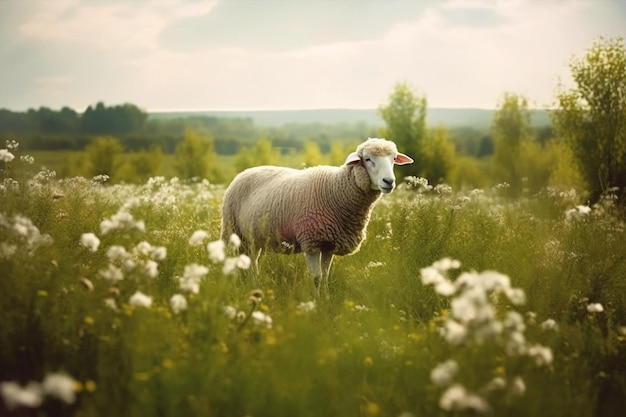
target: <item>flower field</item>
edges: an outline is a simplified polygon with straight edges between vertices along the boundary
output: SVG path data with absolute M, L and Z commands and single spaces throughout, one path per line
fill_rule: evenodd
M 52 171 L 32 172 L 33 162 L 12 143 L 0 152 L 0 316 L 0 415 L 155 416 L 392 416 L 482 415 L 618 416 L 626 409 L 626 228 L 624 213 L 611 194 L 590 208 L 577 191 L 548 189 L 515 200 L 505 199 L 502 185 L 482 190 L 455 190 L 445 186 L 431 187 L 420 178 L 408 178 L 395 193 L 381 198 L 373 212 L 366 240 L 357 254 L 335 260 L 326 297 L 313 299 L 313 284 L 302 256 L 266 255 L 261 260 L 259 278 L 250 275 L 250 259 L 238 253 L 238 238 L 219 242 L 220 204 L 224 187 L 203 181 L 189 182 L 155 177 L 142 185 L 107 184 L 107 177 L 56 179 Z

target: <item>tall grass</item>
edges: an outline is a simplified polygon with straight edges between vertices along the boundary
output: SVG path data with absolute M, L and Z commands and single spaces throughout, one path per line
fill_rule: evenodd
M 2 179 L 0 221 L 0 352 L 1 414 L 26 415 L 33 409 L 44 415 L 368 416 L 426 416 L 456 414 L 587 416 L 621 414 L 626 404 L 626 235 L 623 212 L 608 198 L 589 211 L 569 211 L 584 201 L 577 193 L 549 190 L 513 201 L 505 199 L 499 189 L 463 191 L 404 184 L 392 195 L 384 196 L 374 210 L 366 241 L 356 255 L 337 259 L 332 268 L 329 299 L 313 300 L 312 283 L 302 257 L 267 254 L 261 261 L 260 276 L 255 281 L 245 269 L 224 267 L 226 260 L 212 261 L 206 244 L 219 238 L 221 187 L 204 182 L 188 183 L 156 177 L 143 185 L 108 185 L 100 179 L 75 178 L 60 180 L 45 174 L 29 172 L 27 164 L 17 159 L 0 163 Z M 479 308 L 493 309 L 493 316 L 484 321 L 458 315 L 457 307 L 471 297 L 456 279 L 486 276 L 493 270 L 510 278 L 510 288 L 522 290 L 526 301 L 514 303 L 502 295 L 504 290 L 489 291 Z M 48 375 L 64 375 L 72 380 L 74 398 L 64 397 L 43 382 Z M 455 288 L 452 294 L 425 282 L 429 271 Z M 467 335 L 456 341 L 447 327 L 452 320 L 463 325 Z M 25 405 L 24 397 L 14 398 L 16 390 L 42 396 L 39 404 Z M 207 232 L 200 245 L 189 240 L 198 229 Z M 197 282 L 198 293 L 181 289 L 181 282 Z M 446 269 L 436 262 L 446 257 L 459 261 Z M 183 296 L 187 306 L 170 304 L 175 293 Z M 482 332 L 483 325 L 501 330 L 487 337 Z M 223 256 L 238 259 L 232 246 Z M 151 303 L 134 296 L 139 292 L 150 297 Z

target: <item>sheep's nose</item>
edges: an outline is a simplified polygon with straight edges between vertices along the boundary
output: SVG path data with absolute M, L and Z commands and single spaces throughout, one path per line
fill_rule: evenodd
M 392 187 L 394 184 L 394 178 L 382 178 L 382 181 L 390 187 Z

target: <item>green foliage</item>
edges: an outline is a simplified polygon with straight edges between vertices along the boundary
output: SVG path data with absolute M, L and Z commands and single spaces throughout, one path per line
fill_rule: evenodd
M 330 298 L 312 303 L 312 284 L 302 257 L 269 254 L 261 260 L 259 279 L 208 256 L 206 244 L 219 236 L 221 188 L 207 183 L 155 178 L 142 185 L 105 185 L 81 178 L 60 181 L 40 172 L 25 172 L 33 167 L 15 151 L 16 158 L 3 165 L 0 220 L 0 308 L 4 320 L 0 330 L 0 383 L 39 381 L 51 373 L 64 372 L 76 380 L 77 399 L 71 406 L 48 396 L 41 407 L 8 409 L 2 393 L 0 407 L 2 415 L 96 416 L 106 413 L 128 416 L 231 415 L 280 416 L 285 415 L 397 416 L 407 412 L 417 416 L 449 415 L 440 405 L 445 392 L 456 383 L 490 404 L 488 415 L 537 415 L 568 416 L 619 415 L 626 405 L 625 285 L 626 233 L 623 210 L 608 198 L 586 211 L 573 208 L 585 200 L 574 192 L 545 189 L 536 196 L 505 200 L 500 189 L 484 189 L 465 192 L 441 188 L 415 188 L 403 184 L 375 206 L 365 243 L 357 254 L 338 258 L 331 272 Z M 490 294 L 488 308 L 502 327 L 500 337 L 466 340 L 458 344 L 447 342 L 445 326 L 467 299 L 459 292 L 446 296 L 433 286 L 424 286 L 422 269 L 447 256 L 461 261 L 460 269 L 443 268 L 451 280 L 463 274 L 475 278 L 479 271 L 495 270 L 510 277 L 510 287 L 524 290 L 527 303 L 511 306 L 501 294 Z M 431 375 L 446 360 L 454 360 L 459 367 L 446 386 Z M 511 354 L 508 347 L 510 331 L 523 332 L 526 353 Z M 481 321 L 467 317 L 470 335 L 479 338 Z M 180 287 L 197 273 L 197 293 Z M 186 309 L 172 303 L 174 294 L 186 299 Z M 231 245 L 224 255 L 231 260 L 241 260 Z M 139 291 L 151 298 L 151 305 L 132 297 Z M 206 231 L 204 238 L 189 242 L 197 229 Z M 551 357 L 531 353 L 548 347 Z M 512 383 L 521 377 L 526 393 Z M 111 271 L 119 271 L 121 279 L 111 281 Z M 475 411 L 451 411 L 458 415 Z
M 240 172 L 250 167 L 264 165 L 273 165 L 277 163 L 279 156 L 278 150 L 274 149 L 270 140 L 266 138 L 263 138 L 258 140 L 253 148 L 243 147 L 236 156 L 235 165 L 237 172 Z
M 436 184 L 442 182 L 448 182 L 453 176 L 453 170 L 456 164 L 455 157 L 455 148 L 453 143 L 449 140 L 447 128 L 440 126 L 429 131 L 423 145 L 424 147 L 423 151 L 424 161 L 423 176 L 429 180 L 429 182 Z
M 570 68 L 576 87 L 569 90 L 560 91 L 557 96 L 559 108 L 553 114 L 553 120 L 558 133 L 570 147 L 585 179 L 590 186 L 593 200 L 597 200 L 599 196 L 611 187 L 617 187 L 624 191 L 626 184 L 626 49 L 622 38 L 607 39 L 599 37 L 583 58 L 573 59 Z
M 85 149 L 86 159 L 86 171 L 88 176 L 93 177 L 99 175 L 106 175 L 110 177 L 114 177 L 114 173 L 119 165 L 119 156 L 123 153 L 124 149 L 117 139 L 113 137 L 105 137 L 95 138 Z
M 203 179 L 205 178 L 212 182 L 222 182 L 222 173 L 219 168 L 217 161 L 217 155 L 214 150 L 214 144 L 212 136 L 207 134 L 199 133 L 191 129 L 186 129 L 182 141 L 177 145 L 174 157 L 174 167 L 179 177 L 183 179 L 199 178 Z
M 379 107 L 379 112 L 386 125 L 382 132 L 384 137 L 395 142 L 400 150 L 413 158 L 415 163 L 404 167 L 403 171 L 411 175 L 421 175 L 426 165 L 423 146 L 426 133 L 426 127 L 425 122 L 427 110 L 427 96 L 416 93 L 408 83 L 397 83 L 387 102 Z
M 358 141 L 354 141 L 347 143 L 342 142 L 337 140 L 332 142 L 329 153 L 329 164 L 335 166 L 339 166 L 343 165 L 348 155 L 355 150 L 360 142 Z
M 524 143 L 531 140 L 530 115 L 526 98 L 513 93 L 505 93 L 499 105 L 492 124 L 492 134 L 495 144 L 495 150 L 493 160 L 497 170 L 500 174 L 500 181 L 510 184 L 510 193 L 517 197 L 522 191 L 523 186 L 522 181 L 523 176 L 519 157 Z
M 109 107 L 105 106 L 101 101 L 94 107 L 88 106 L 81 118 L 80 123 L 80 128 L 81 132 L 91 134 L 103 134 L 118 135 L 126 133 L 140 131 L 143 129 L 147 119 L 147 114 L 136 106 L 132 104 L 126 104 Z
M 324 160 L 318 143 L 313 141 L 307 141 L 304 145 L 303 165 L 306 167 L 309 167 L 323 164 Z
M 161 146 L 153 145 L 149 151 L 142 150 L 125 155 L 124 162 L 115 177 L 121 181 L 139 183 L 145 183 L 149 178 L 158 176 L 161 171 L 161 167 L 163 159 L 163 154 Z
M 455 165 L 448 183 L 456 188 L 463 189 L 469 188 L 470 189 L 483 188 L 492 184 L 492 178 L 491 171 L 493 168 L 490 161 L 482 160 L 462 155 L 458 155 L 455 160 Z

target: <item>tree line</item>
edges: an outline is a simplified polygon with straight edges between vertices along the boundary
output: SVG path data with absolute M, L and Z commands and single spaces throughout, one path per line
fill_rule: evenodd
M 99 103 L 80 114 L 66 107 L 58 111 L 42 108 L 21 113 L 0 110 L 0 135 L 17 135 L 29 149 L 84 149 L 87 156 L 79 171 L 87 175 L 108 174 L 119 180 L 143 180 L 158 173 L 164 152 L 173 155 L 176 174 L 183 178 L 207 178 L 213 182 L 227 182 L 238 172 L 250 166 L 279 163 L 279 155 L 298 154 L 301 167 L 323 163 L 340 164 L 354 145 L 369 136 L 392 138 L 401 150 L 415 158 L 415 164 L 399 168 L 401 175 L 426 177 L 431 184 L 446 183 L 459 187 L 484 187 L 498 183 L 505 184 L 511 197 L 540 192 L 547 188 L 588 190 L 590 202 L 609 192 L 623 197 L 626 184 L 626 49 L 622 38 L 610 39 L 598 38 L 584 56 L 571 59 L 570 68 L 575 85 L 570 88 L 559 86 L 556 95 L 557 106 L 549 111 L 553 126 L 537 128 L 530 123 L 531 112 L 526 96 L 507 91 L 499 98 L 490 130 L 482 132 L 467 128 L 449 129 L 445 126 L 426 126 L 427 97 L 407 83 L 398 83 L 387 100 L 378 110 L 385 126 L 375 127 L 361 124 L 328 126 L 319 124 L 294 125 L 260 129 L 251 119 L 196 116 L 167 119 L 150 119 L 144 111 L 131 104 L 109 107 Z M 235 155 L 226 168 L 218 161 L 218 155 Z M 122 167 L 115 157 L 129 151 L 127 163 Z
M 571 88 L 559 84 L 556 96 L 557 106 L 549 111 L 555 131 L 544 131 L 531 128 L 528 99 L 522 95 L 510 92 L 503 93 L 489 131 L 494 144 L 493 155 L 482 165 L 457 155 L 445 128 L 428 129 L 425 123 L 427 99 L 405 83 L 397 84 L 387 103 L 380 107 L 379 111 L 386 124 L 383 133 L 393 138 L 399 146 L 413 156 L 416 163 L 406 168 L 410 174 L 425 177 L 432 181 L 478 182 L 488 177 L 507 184 L 509 194 L 516 197 L 528 193 L 535 193 L 550 186 L 560 188 L 574 187 L 589 192 L 589 202 L 595 202 L 603 196 L 609 194 L 623 202 L 626 186 L 626 49 L 622 38 L 607 38 L 599 37 L 583 57 L 574 57 L 569 65 L 574 84 Z

